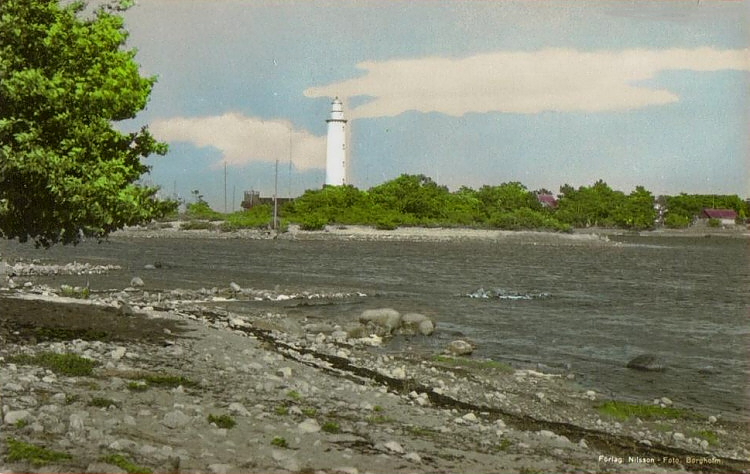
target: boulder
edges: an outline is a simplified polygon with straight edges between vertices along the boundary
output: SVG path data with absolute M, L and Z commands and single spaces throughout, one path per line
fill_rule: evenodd
M 137 277 L 133 277 L 130 282 L 130 286 L 135 288 L 136 287 L 142 287 L 144 286 L 144 282 L 141 278 L 136 276 Z
M 13 411 L 10 411 L 5 414 L 4 419 L 4 423 L 10 425 L 16 424 L 21 421 L 27 420 L 31 415 L 30 411 L 24 410 L 17 410 Z
M 475 346 L 467 341 L 461 340 L 456 340 L 451 342 L 448 346 L 445 351 L 447 353 L 456 356 L 469 355 L 474 352 Z
M 434 333 L 435 329 L 435 327 L 434 322 L 428 319 L 428 320 L 423 321 L 419 324 L 418 328 L 418 332 L 424 336 L 428 336 Z
M 631 369 L 643 371 L 666 371 L 666 363 L 659 357 L 652 354 L 642 354 L 629 361 L 626 367 Z
M 407 313 L 402 316 L 399 331 L 400 333 L 410 335 L 421 334 L 426 336 L 432 334 L 434 331 L 434 323 L 425 315 L 418 313 Z
M 373 326 L 378 329 L 382 329 L 385 334 L 391 334 L 401 324 L 401 316 L 399 312 L 391 308 L 381 308 L 377 309 L 372 309 L 363 311 L 359 318 L 360 323 Z

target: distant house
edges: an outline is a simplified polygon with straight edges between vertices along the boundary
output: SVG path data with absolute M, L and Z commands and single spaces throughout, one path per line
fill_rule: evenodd
M 732 209 L 722 209 L 704 208 L 699 218 L 706 219 L 715 219 L 720 221 L 721 225 L 731 225 L 735 224 L 738 215 L 736 211 Z
M 556 209 L 558 205 L 558 201 L 554 195 L 550 194 L 537 194 L 537 198 L 539 202 L 543 207 L 547 207 L 552 209 Z
M 261 205 L 273 205 L 274 199 L 273 197 L 261 197 L 259 192 L 254 190 L 244 191 L 244 198 L 240 205 L 246 210 L 249 210 L 256 206 Z M 276 200 L 278 205 L 280 206 L 295 199 L 291 198 L 284 198 L 278 197 Z

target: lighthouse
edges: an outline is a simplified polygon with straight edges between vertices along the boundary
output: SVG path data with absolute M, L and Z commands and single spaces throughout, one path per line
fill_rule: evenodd
M 339 186 L 346 184 L 346 125 L 347 121 L 344 117 L 342 102 L 336 97 L 331 104 L 330 118 L 326 120 L 327 124 L 327 144 L 326 167 L 326 177 L 325 184 Z

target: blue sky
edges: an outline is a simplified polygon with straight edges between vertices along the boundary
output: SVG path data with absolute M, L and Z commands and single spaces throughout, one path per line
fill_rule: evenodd
M 750 1 L 526 1 L 454 0 L 143 0 L 125 14 L 130 37 L 128 45 L 137 49 L 144 74 L 159 76 L 148 108 L 137 118 L 171 146 L 168 156 L 149 159 L 151 181 L 190 200 L 190 191 L 197 188 L 216 209 L 224 210 L 224 164 L 227 170 L 228 210 L 237 209 L 243 190 L 254 189 L 265 195 L 273 194 L 275 163 L 279 162 L 279 196 L 297 195 L 306 189 L 323 186 L 326 120 L 333 96 L 341 96 L 349 122 L 349 181 L 363 190 L 404 173 L 424 173 L 453 189 L 520 180 L 531 189 L 546 188 L 556 192 L 561 184 L 588 185 L 600 178 L 624 192 L 642 184 L 655 193 L 729 193 L 750 196 L 750 99 Z

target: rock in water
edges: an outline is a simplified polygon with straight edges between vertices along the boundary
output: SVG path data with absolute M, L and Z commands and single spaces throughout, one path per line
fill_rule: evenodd
M 401 317 L 401 326 L 399 330 L 402 334 L 412 335 L 415 334 L 421 334 L 427 336 L 434 332 L 434 323 L 425 315 L 418 313 L 407 313 Z
M 377 327 L 385 330 L 386 334 L 389 334 L 401 324 L 401 316 L 399 312 L 391 308 L 382 308 L 378 309 L 372 309 L 363 311 L 358 320 L 363 324 L 371 324 Z
M 645 371 L 664 371 L 667 369 L 664 360 L 655 355 L 651 354 L 642 354 L 629 361 L 626 367 L 631 369 Z
M 139 277 L 136 276 L 131 279 L 130 286 L 133 287 L 142 287 L 145 285 L 144 284 L 143 280 Z
M 450 343 L 446 349 L 446 352 L 450 354 L 455 356 L 468 355 L 474 352 L 475 347 L 467 341 L 461 340 L 455 340 Z

